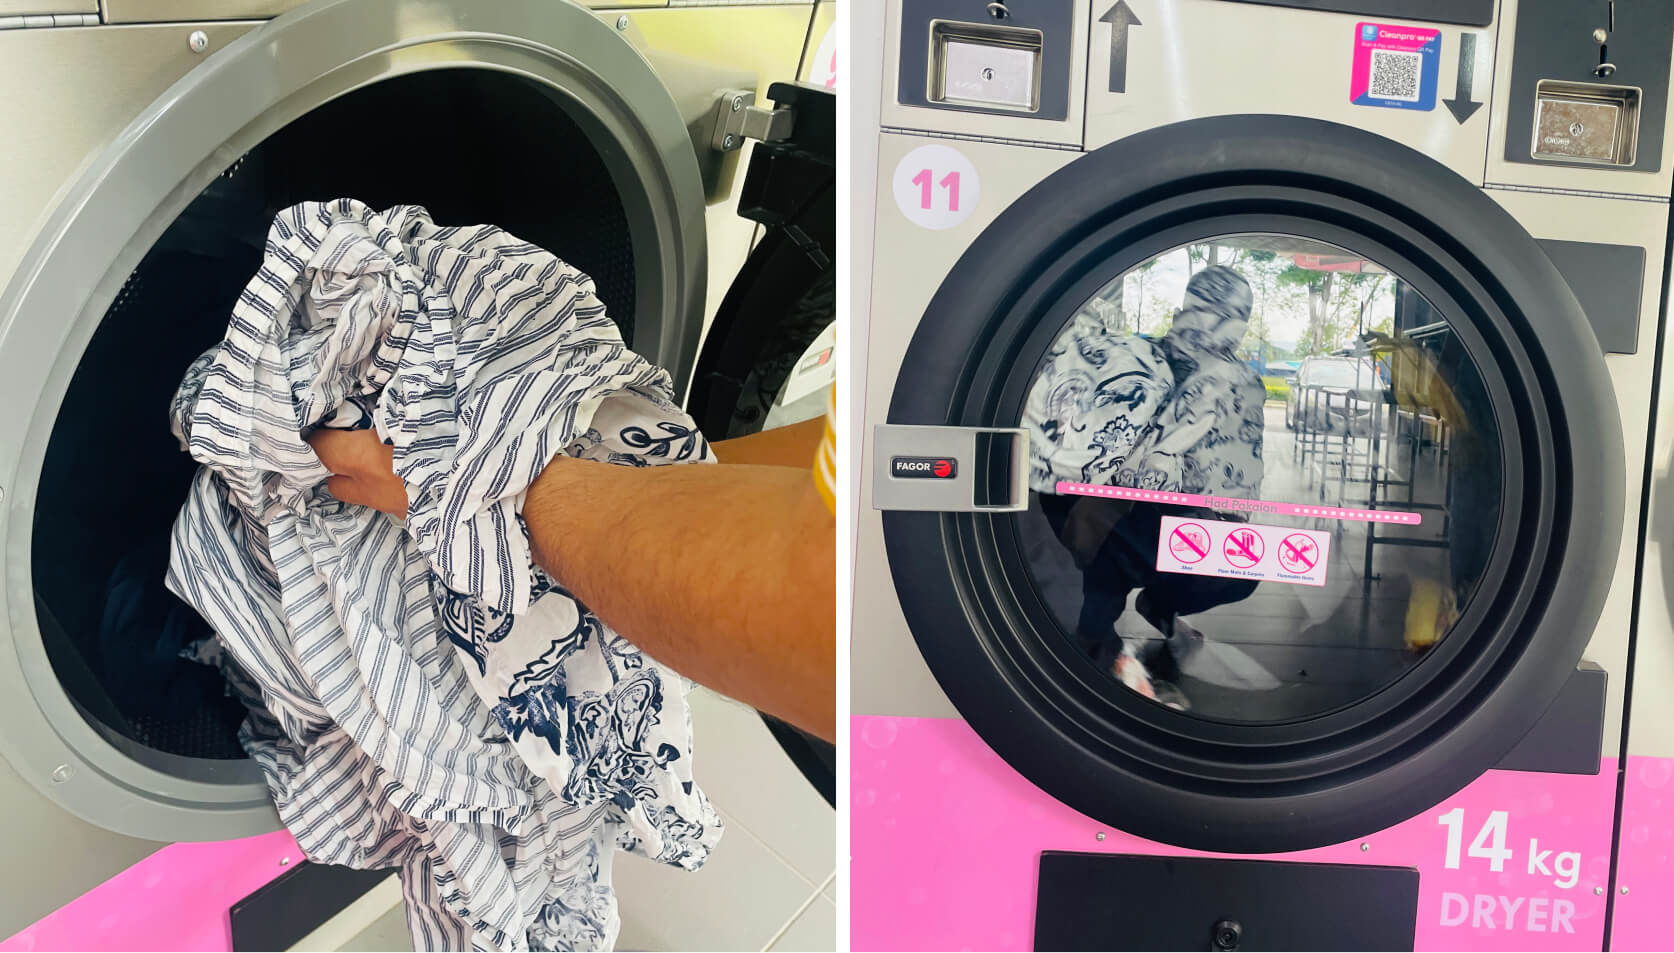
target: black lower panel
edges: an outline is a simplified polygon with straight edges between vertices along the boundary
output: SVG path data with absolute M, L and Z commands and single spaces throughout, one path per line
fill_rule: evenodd
M 1235 1 L 1319 11 L 1338 12 L 1385 18 L 1459 24 L 1475 26 L 1488 26 L 1492 21 L 1495 5 L 1493 0 L 1235 0 Z
M 1283 950 L 1300 951 L 1413 950 L 1419 875 L 1413 868 L 1053 852 L 1041 856 L 1035 930 L 1035 950 Z
M 302 861 L 287 872 L 237 903 L 229 911 L 233 951 L 287 950 L 388 877 L 397 874 L 393 869 L 356 870 L 346 867 Z
M 1550 773 L 1596 775 L 1600 771 L 1608 678 L 1607 673 L 1594 663 L 1584 661 L 1566 683 L 1562 691 L 1536 725 L 1512 751 L 1496 765 L 1498 769 Z

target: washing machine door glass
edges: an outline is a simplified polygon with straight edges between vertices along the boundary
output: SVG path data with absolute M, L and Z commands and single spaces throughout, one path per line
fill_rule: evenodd
M 1500 447 L 1481 375 L 1441 315 L 1396 274 L 1349 250 L 1299 236 L 1239 233 L 1176 247 L 1122 272 L 1084 301 L 1053 339 L 1029 386 L 1021 423 L 1029 438 L 1030 495 L 1016 527 L 1028 571 L 1043 604 L 1084 661 L 1132 691 L 1201 717 L 1243 722 L 1279 722 L 1318 715 L 1356 702 L 1397 680 L 1450 631 L 1486 566 L 1501 508 Z

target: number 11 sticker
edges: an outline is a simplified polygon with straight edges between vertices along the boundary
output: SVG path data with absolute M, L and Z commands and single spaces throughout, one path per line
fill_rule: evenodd
M 978 173 L 968 159 L 955 149 L 942 145 L 925 145 L 911 151 L 898 164 L 893 177 L 893 193 L 897 204 L 904 216 L 915 224 L 928 229 L 941 230 L 959 225 L 969 217 L 980 197 Z

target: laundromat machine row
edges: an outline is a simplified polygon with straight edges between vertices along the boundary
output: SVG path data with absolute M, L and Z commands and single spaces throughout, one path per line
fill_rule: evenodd
M 852 656 L 852 937 L 854 949 L 1663 949 L 1674 870 L 1674 584 L 1668 566 L 1674 385 L 1665 380 L 1670 195 L 1674 169 L 1668 100 L 1674 6 L 1618 0 L 887 0 L 855 34 L 885 37 L 873 120 L 856 138 L 876 153 L 875 190 L 855 197 L 875 237 L 856 267 L 857 337 L 866 340 Z
M 0 369 L 8 411 L 0 441 L 0 690 L 6 727 L 0 731 L 0 853 L 8 860 L 0 948 L 286 949 L 295 943 L 343 942 L 400 898 L 384 875 L 308 864 L 278 820 L 260 772 L 237 743 L 243 711 L 211 669 L 178 655 L 203 624 L 162 589 L 169 530 L 194 469 L 166 425 L 168 401 L 191 359 L 224 334 L 231 304 L 259 265 L 273 214 L 299 201 L 350 197 L 373 207 L 424 205 L 441 225 L 494 224 L 586 271 L 630 347 L 668 369 L 707 434 L 719 440 L 804 411 L 788 391 L 822 389 L 796 377 L 800 356 L 833 327 L 835 84 L 832 2 L 577 3 L 566 0 L 315 0 L 0 0 L 0 123 L 8 161 L 0 164 Z M 831 752 L 785 726 L 756 724 L 727 750 L 798 788 L 771 792 L 812 830 L 832 824 Z M 691 942 L 765 943 L 808 900 L 808 890 L 727 903 L 681 927 Z M 657 891 L 627 891 L 623 922 L 651 909 Z M 732 801 L 733 824 L 756 825 L 750 805 Z M 704 939 L 703 926 L 720 923 L 737 939 Z M 774 868 L 754 876 L 784 882 L 788 861 Z

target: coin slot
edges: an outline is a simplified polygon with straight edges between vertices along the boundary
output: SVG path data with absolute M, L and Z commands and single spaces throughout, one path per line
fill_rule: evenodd
M 1530 154 L 1537 159 L 1627 167 L 1635 164 L 1641 95 L 1639 88 L 1547 80 L 1537 82 L 1534 131 Z
M 926 98 L 935 103 L 1032 113 L 1040 109 L 1041 62 L 1044 37 L 1040 30 L 933 19 L 930 25 L 930 65 Z

